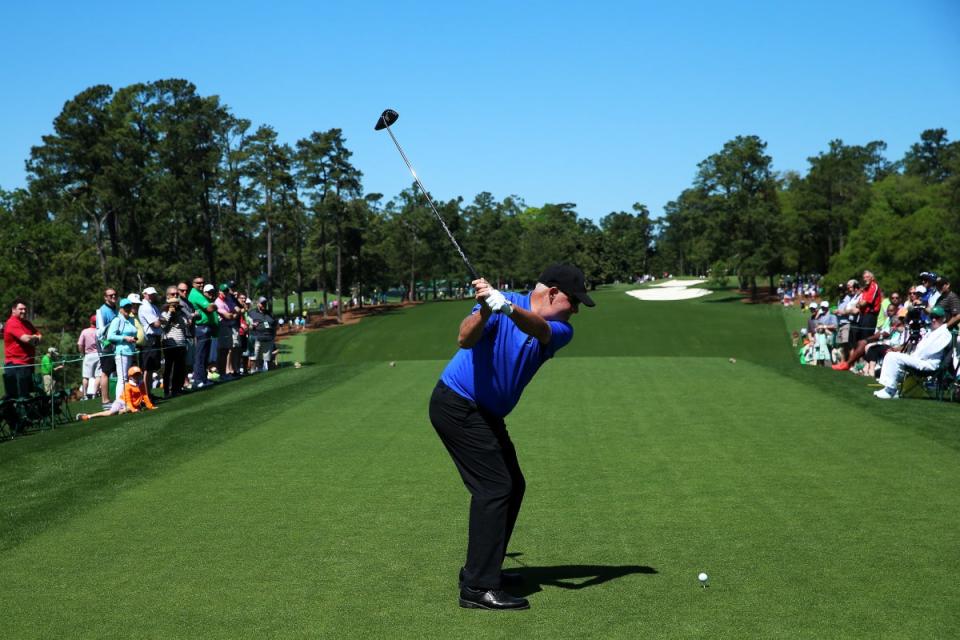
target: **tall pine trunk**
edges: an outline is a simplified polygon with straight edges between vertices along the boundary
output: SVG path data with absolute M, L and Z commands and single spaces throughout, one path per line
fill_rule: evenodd
M 343 302 L 342 301 L 342 270 L 341 225 L 338 219 L 336 227 L 336 282 L 337 304 L 337 320 L 338 324 L 342 324 L 343 320 L 342 311 Z

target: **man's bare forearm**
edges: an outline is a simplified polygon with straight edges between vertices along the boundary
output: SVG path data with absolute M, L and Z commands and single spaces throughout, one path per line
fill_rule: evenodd
M 535 338 L 543 345 L 548 344 L 552 335 L 552 331 L 549 324 L 539 315 L 530 311 L 514 306 L 513 312 L 509 317 L 521 331 Z
M 470 349 L 479 341 L 483 334 L 483 328 L 491 313 L 488 307 L 482 305 L 480 310 L 469 315 L 461 323 L 458 338 L 458 344 L 461 348 Z

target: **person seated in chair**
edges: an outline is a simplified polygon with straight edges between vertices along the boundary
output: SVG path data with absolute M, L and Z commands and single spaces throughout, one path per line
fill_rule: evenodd
M 917 344 L 912 353 L 907 354 L 892 349 L 884 356 L 879 381 L 884 387 L 873 393 L 877 398 L 884 399 L 898 398 L 897 387 L 902 376 L 904 367 L 909 367 L 926 372 L 933 372 L 939 367 L 945 351 L 951 346 L 953 337 L 950 330 L 960 322 L 960 314 L 945 322 L 945 313 L 942 307 L 934 307 L 931 312 L 931 329 Z

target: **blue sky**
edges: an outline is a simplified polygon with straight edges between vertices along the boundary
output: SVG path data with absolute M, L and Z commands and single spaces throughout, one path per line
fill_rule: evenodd
M 656 215 L 691 182 L 699 162 L 737 134 L 756 134 L 768 142 L 775 169 L 806 171 L 806 158 L 825 149 L 833 137 L 852 144 L 884 139 L 890 159 L 898 159 L 926 128 L 943 127 L 960 140 L 960 2 L 945 0 L 822 2 L 431 2 L 169 2 L 159 3 L 80 2 L 4 3 L 0 10 L 0 188 L 25 186 L 24 160 L 68 99 L 92 84 L 119 86 L 175 76 L 193 81 L 203 95 L 215 94 L 239 116 L 276 127 L 281 139 L 291 143 L 315 130 L 342 128 L 368 191 L 393 196 L 413 182 L 387 136 L 371 128 L 384 107 L 396 108 L 402 117 L 393 129 L 427 187 L 441 199 L 490 191 L 498 198 L 517 193 L 535 207 L 547 202 L 576 202 L 579 214 L 595 219 L 640 201 Z

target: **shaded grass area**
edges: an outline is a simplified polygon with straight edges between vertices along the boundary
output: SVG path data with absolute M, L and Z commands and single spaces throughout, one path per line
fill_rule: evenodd
M 164 468 L 33 534 L 0 557 L 0 573 L 12 591 L 31 595 L 8 602 L 0 627 L 5 637 L 261 637 L 265 636 L 450 638 L 455 637 L 814 637 L 948 637 L 955 621 L 953 574 L 957 571 L 958 453 L 901 428 L 898 417 L 851 407 L 840 398 L 820 393 L 818 415 L 770 415 L 767 397 L 805 397 L 809 386 L 749 362 L 712 358 L 557 358 L 534 381 L 509 423 L 529 485 L 508 564 L 526 574 L 533 610 L 507 617 L 457 609 L 455 585 L 466 533 L 467 496 L 449 459 L 425 419 L 426 400 L 443 361 L 367 365 L 336 384 L 317 388 L 326 377 L 317 366 L 274 377 L 301 393 L 269 405 L 271 413 L 220 441 L 171 460 Z M 701 569 L 711 574 L 711 588 L 701 590 L 695 576 Z M 126 473 L 104 471 L 102 483 L 122 482 Z
M 348 378 L 365 368 L 359 365 L 354 367 L 292 369 L 263 374 L 163 403 L 157 411 L 78 422 L 52 432 L 43 432 L 4 444 L 0 450 L 0 486 L 5 487 L 0 497 L 0 552 L 6 551 L 52 526 L 104 502 L 148 479 L 271 418 L 279 406 L 298 398 L 302 392 L 299 385 L 308 384 L 315 393 Z

